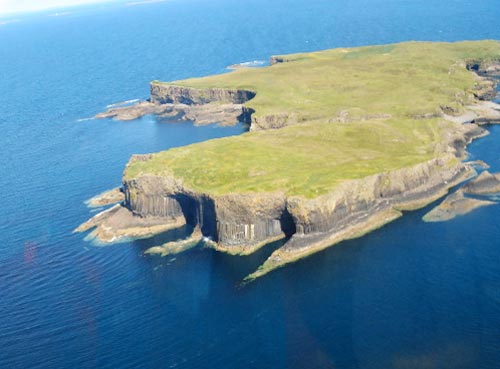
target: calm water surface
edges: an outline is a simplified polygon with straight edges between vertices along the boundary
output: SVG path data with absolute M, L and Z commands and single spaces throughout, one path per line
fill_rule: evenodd
M 2 202 L 0 210 L 0 368 L 310 368 L 491 369 L 500 368 L 500 206 L 488 207 L 444 224 L 425 224 L 420 219 L 427 209 L 415 212 L 363 238 L 344 243 L 275 272 L 241 289 L 239 282 L 271 253 L 272 247 L 247 258 L 226 256 L 201 247 L 169 259 L 143 255 L 143 250 L 161 240 L 145 240 L 105 247 L 95 247 L 70 231 L 90 216 L 83 200 L 119 184 L 122 171 L 131 154 L 151 152 L 212 138 L 242 133 L 245 128 L 195 127 L 188 123 L 170 124 L 148 117 L 132 122 L 84 120 L 115 102 L 147 97 L 149 80 L 172 80 L 223 72 L 228 64 L 265 59 L 274 54 L 410 40 L 500 39 L 500 7 L 498 1 L 363 0 L 273 1 L 256 0 L 228 1 L 175 0 L 138 6 L 113 5 L 75 8 L 66 16 L 52 16 L 51 12 L 16 17 L 18 22 L 0 25 L 0 183 Z M 471 155 L 491 163 L 493 171 L 500 171 L 500 127 L 493 127 L 491 135 L 470 146 Z

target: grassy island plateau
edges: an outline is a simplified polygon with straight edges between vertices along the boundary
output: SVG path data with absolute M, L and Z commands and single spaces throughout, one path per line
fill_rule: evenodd
M 254 279 L 274 269 L 350 238 L 358 237 L 401 216 L 403 211 L 420 208 L 446 195 L 449 189 L 477 175 L 474 168 L 465 162 L 467 143 L 488 133 L 479 125 L 500 122 L 500 107 L 491 101 L 496 95 L 495 77 L 500 71 L 500 45 L 496 40 L 451 43 L 413 42 L 389 45 L 347 48 L 271 57 L 271 66 L 260 68 L 241 68 L 225 74 L 173 82 L 151 82 L 151 100 L 126 107 L 115 108 L 98 116 L 132 119 L 145 114 L 154 114 L 192 120 L 199 124 L 210 122 L 229 124 L 241 121 L 250 125 L 250 131 L 241 135 L 213 140 L 152 154 L 133 156 L 125 169 L 122 189 L 125 200 L 93 218 L 78 228 L 81 232 L 95 228 L 90 235 L 104 243 L 126 237 L 145 237 L 189 223 L 200 238 L 209 239 L 208 246 L 233 254 L 249 254 L 275 240 L 287 239 L 248 279 Z

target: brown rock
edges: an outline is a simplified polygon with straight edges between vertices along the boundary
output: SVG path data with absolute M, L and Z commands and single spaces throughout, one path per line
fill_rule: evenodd
M 458 216 L 467 214 L 478 208 L 496 204 L 496 202 L 480 200 L 476 199 L 466 198 L 461 190 L 458 191 L 446 197 L 444 201 L 424 216 L 423 220 L 427 222 L 440 222 L 450 220 Z
M 491 194 L 500 192 L 500 174 L 492 174 L 487 171 L 484 171 L 476 178 L 464 185 L 462 189 L 464 193 L 475 194 Z

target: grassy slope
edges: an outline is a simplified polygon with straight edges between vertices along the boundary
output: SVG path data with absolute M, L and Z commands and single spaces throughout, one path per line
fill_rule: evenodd
M 443 130 L 450 129 L 451 123 L 440 122 L 436 119 L 412 119 L 417 115 L 439 112 L 442 106 L 454 107 L 458 112 L 463 105 L 471 101 L 476 77 L 465 69 L 466 61 L 500 59 L 500 45 L 493 41 L 453 43 L 410 43 L 349 49 L 339 49 L 286 56 L 288 62 L 261 69 L 243 69 L 227 74 L 175 82 L 175 84 L 201 88 L 210 87 L 244 88 L 256 91 L 258 95 L 246 104 L 256 110 L 256 116 L 283 113 L 294 114 L 302 124 L 272 131 L 252 132 L 240 136 L 216 140 L 158 153 L 148 162 L 130 162 L 125 174 L 126 178 L 145 173 L 170 173 L 182 178 L 190 188 L 215 194 L 231 192 L 246 192 L 283 190 L 290 194 L 312 197 L 328 191 L 341 180 L 361 177 L 422 162 L 437 155 L 433 147 L 440 141 Z M 341 113 L 347 111 L 352 122 L 346 124 L 329 122 Z M 391 118 L 372 118 L 389 114 Z
M 218 194 L 232 192 L 244 192 L 285 190 L 290 194 L 312 197 L 326 192 L 343 179 L 360 178 L 383 171 L 404 167 L 431 158 L 434 154 L 432 145 L 440 140 L 440 130 L 435 120 L 398 120 L 396 121 L 373 121 L 361 123 L 340 124 L 322 123 L 307 123 L 277 130 L 254 132 L 239 136 L 208 141 L 203 143 L 169 150 L 155 155 L 152 161 L 135 163 L 129 166 L 127 176 L 133 176 L 141 172 L 170 173 L 183 180 L 193 189 Z

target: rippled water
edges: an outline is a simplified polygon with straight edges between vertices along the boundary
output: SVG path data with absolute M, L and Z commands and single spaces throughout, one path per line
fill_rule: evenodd
M 95 247 L 70 232 L 91 214 L 82 201 L 119 183 L 124 165 L 131 154 L 150 152 L 211 138 L 241 133 L 244 128 L 201 127 L 155 121 L 151 116 L 132 122 L 82 120 L 117 102 L 147 97 L 150 79 L 171 80 L 223 72 L 231 64 L 266 59 L 273 54 L 408 40 L 500 39 L 500 8 L 497 1 L 409 1 L 395 0 L 313 1 L 210 1 L 176 0 L 138 6 L 112 5 L 76 8 L 64 16 L 49 17 L 47 12 L 18 17 L 19 22 L 0 25 L 0 186 L 3 200 L 0 212 L 0 368 L 306 368 L 499 368 L 500 356 L 500 206 L 487 207 L 447 223 L 425 224 L 419 219 L 428 209 L 411 213 L 396 222 L 361 239 L 349 241 L 277 271 L 242 288 L 241 279 L 256 268 L 272 251 L 271 247 L 249 257 L 233 257 L 198 248 L 174 257 L 143 256 L 143 251 L 161 239 L 145 240 L 105 247 Z M 472 156 L 490 162 L 493 171 L 500 171 L 500 127 L 493 127 L 491 135 L 471 145 Z

